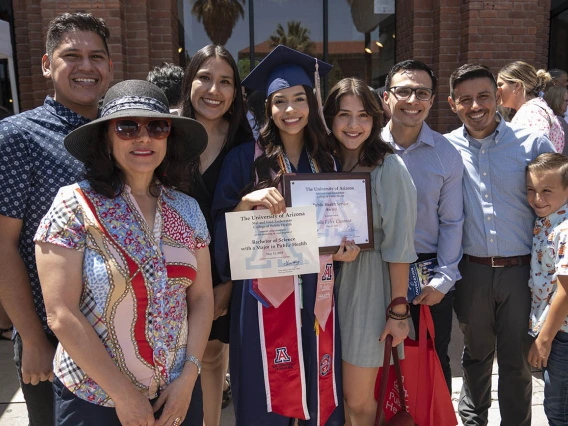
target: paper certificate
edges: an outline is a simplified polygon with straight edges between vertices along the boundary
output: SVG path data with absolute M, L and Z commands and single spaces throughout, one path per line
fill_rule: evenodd
M 370 190 L 370 173 L 319 173 L 317 174 L 290 174 L 284 175 L 285 198 L 288 206 L 312 206 L 316 207 L 318 242 L 321 253 L 334 253 L 338 248 L 344 236 L 353 241 L 363 249 L 370 249 L 374 247 L 373 241 L 371 199 Z
M 233 280 L 276 277 L 313 273 L 319 273 L 320 269 L 317 230 L 315 226 L 316 220 L 316 208 L 312 206 L 287 208 L 285 213 L 273 216 L 267 209 L 226 213 L 226 220 L 231 272 L 231 276 Z

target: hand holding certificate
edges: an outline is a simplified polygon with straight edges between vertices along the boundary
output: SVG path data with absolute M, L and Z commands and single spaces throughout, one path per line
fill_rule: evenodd
M 267 209 L 226 213 L 227 231 L 232 279 L 237 280 L 241 279 L 264 278 L 294 275 L 319 272 L 320 268 L 319 259 L 317 230 L 315 226 L 316 220 L 316 208 L 312 206 L 307 207 L 287 208 L 285 213 L 272 215 Z
M 317 174 L 287 174 L 283 177 L 286 205 L 294 207 L 303 206 L 316 206 L 316 223 L 320 253 L 335 253 L 344 237 L 355 242 L 361 249 L 370 249 L 374 247 L 371 204 L 370 173 L 319 173 Z

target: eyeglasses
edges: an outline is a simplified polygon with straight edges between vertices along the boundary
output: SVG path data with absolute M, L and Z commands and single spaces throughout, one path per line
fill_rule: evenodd
M 394 86 L 389 89 L 394 95 L 398 100 L 408 100 L 414 92 L 416 99 L 423 101 L 427 101 L 431 99 L 433 95 L 433 90 L 431 89 L 419 87 L 420 88 L 414 88 L 403 86 Z
M 114 127 L 115 133 L 121 140 L 131 140 L 135 138 L 139 135 L 141 127 L 145 127 L 148 134 L 151 138 L 158 139 L 164 139 L 170 134 L 171 128 L 171 119 L 155 119 L 145 123 L 141 123 L 132 118 L 127 119 L 120 119 L 114 120 Z

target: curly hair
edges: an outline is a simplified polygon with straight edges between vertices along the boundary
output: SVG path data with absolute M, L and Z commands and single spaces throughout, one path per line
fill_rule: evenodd
M 182 86 L 184 74 L 183 68 L 174 64 L 165 62 L 160 66 L 154 67 L 147 75 L 146 80 L 158 86 L 165 94 L 169 102 L 170 108 L 176 107 L 181 101 Z
M 352 95 L 357 97 L 361 100 L 365 112 L 371 116 L 373 121 L 373 125 L 370 135 L 364 142 L 360 153 L 359 164 L 363 166 L 373 167 L 382 164 L 386 155 L 393 152 L 392 148 L 381 139 L 380 133 L 383 126 L 382 113 L 380 108 L 372 91 L 362 80 L 355 78 L 344 78 L 337 83 L 331 90 L 324 105 L 324 115 L 328 127 L 332 128 L 334 119 L 340 109 L 341 99 L 347 95 Z M 334 155 L 341 159 L 340 143 L 332 132 L 330 136 L 331 149 Z
M 96 130 L 95 140 L 102 142 L 90 144 L 89 158 L 85 162 L 85 178 L 96 192 L 110 198 L 114 198 L 122 193 L 127 182 L 124 172 L 119 166 L 111 153 L 111 144 L 109 136 L 109 121 L 103 126 L 99 126 Z M 166 187 L 174 188 L 188 194 L 190 190 L 190 167 L 183 153 L 182 145 L 178 142 L 184 139 L 173 126 L 167 141 L 166 155 L 163 161 L 154 171 L 154 179 L 150 186 L 150 194 L 158 196 L 158 183 Z
M 253 162 L 253 170 L 258 177 L 258 184 L 245 187 L 245 193 L 252 190 L 278 186 L 285 171 L 281 170 L 278 160 L 279 156 L 284 153 L 284 146 L 280 135 L 280 131 L 273 120 L 269 119 L 262 128 L 258 142 L 264 152 Z M 308 122 L 304 131 L 304 145 L 307 151 L 318 164 L 322 172 L 334 172 L 334 161 L 329 151 L 326 131 L 323 123 L 318 113 L 318 107 L 317 100 L 312 88 L 308 86 L 302 86 L 305 91 L 309 109 Z M 275 93 L 270 95 L 266 102 L 266 117 L 271 117 L 272 104 Z

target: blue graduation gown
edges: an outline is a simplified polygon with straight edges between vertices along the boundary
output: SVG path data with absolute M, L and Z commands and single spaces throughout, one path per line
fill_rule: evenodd
M 284 426 L 293 425 L 293 420 L 275 413 L 268 413 L 267 409 L 259 329 L 257 301 L 249 292 L 250 280 L 233 281 L 230 320 L 230 365 L 231 381 L 237 426 Z M 215 256 L 218 270 L 223 282 L 231 279 L 226 230 L 225 213 L 233 210 L 242 198 L 242 190 L 256 178 L 252 168 L 254 157 L 254 142 L 239 145 L 228 153 L 224 162 L 214 196 L 212 212 L 215 223 Z M 306 378 L 307 398 L 310 420 L 300 421 L 300 425 L 316 426 L 318 405 L 317 406 L 319 364 L 314 327 L 315 319 L 314 311 L 317 281 L 317 274 L 302 275 L 303 297 L 303 308 L 301 312 L 302 327 L 301 331 Z M 339 336 L 339 325 L 336 314 L 335 375 L 339 405 L 334 411 L 325 426 L 344 426 L 344 418 L 341 373 L 341 346 Z M 292 171 L 300 173 L 312 173 L 309 160 L 304 150 L 299 160 L 298 169 Z

